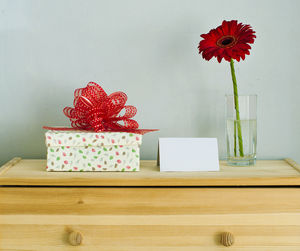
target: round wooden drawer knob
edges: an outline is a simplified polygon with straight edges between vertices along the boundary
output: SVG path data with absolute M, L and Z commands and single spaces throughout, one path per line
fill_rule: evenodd
M 225 232 L 221 234 L 221 238 L 220 241 L 222 245 L 228 247 L 233 245 L 234 243 L 234 235 L 232 233 L 228 232 Z
M 69 243 L 74 246 L 78 246 L 81 245 L 82 241 L 82 237 L 81 233 L 73 231 L 73 233 L 72 231 L 69 235 Z

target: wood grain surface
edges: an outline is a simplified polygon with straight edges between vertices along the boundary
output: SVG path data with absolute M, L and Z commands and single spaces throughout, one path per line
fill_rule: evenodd
M 64 250 L 151 251 L 222 251 L 226 250 L 239 251 L 300 251 L 300 208 L 299 165 L 291 160 L 258 161 L 257 165 L 252 167 L 230 167 L 221 161 L 221 172 L 173 173 L 160 173 L 154 161 L 142 161 L 141 172 L 132 173 L 50 173 L 45 171 L 45 160 L 22 160 L 17 163 L 13 161 L 6 165 L 0 176 L 0 244 L 0 250 L 10 251 L 14 250 L 39 251 L 47 250 L 60 251 Z M 224 231 L 232 233 L 235 241 L 229 248 L 221 245 L 221 235 Z M 83 242 L 78 246 L 71 246 L 69 239 L 71 232 L 80 233 Z
M 156 187 L 152 188 L 109 188 L 67 187 L 56 188 L 54 187 L 0 187 L 0 215 L 20 215 L 27 214 L 34 215 L 103 215 L 176 215 L 225 214 L 262 213 L 300 213 L 300 189 L 296 188 L 184 188 L 160 188 Z
M 0 232 L 1 239 L 0 247 L 11 247 L 7 249 L 0 250 L 35 250 L 39 251 L 48 250 L 79 250 L 132 251 L 152 250 L 201 251 L 222 251 L 226 250 L 243 251 L 299 251 L 300 243 L 300 226 L 236 226 L 232 225 L 222 226 L 170 226 L 166 225 L 148 226 L 97 226 L 75 225 L 66 226 L 58 225 L 1 225 Z M 229 248 L 222 246 L 220 242 L 220 235 L 224 230 L 233 233 L 235 240 L 234 245 Z M 68 236 L 70 231 L 79 231 L 82 236 L 82 245 L 75 247 L 71 246 L 68 242 Z
M 19 185 L 42 186 L 137 186 L 229 186 L 291 186 L 300 185 L 300 173 L 295 162 L 280 160 L 259 160 L 255 166 L 247 167 L 235 167 L 227 166 L 225 162 L 221 161 L 220 164 L 221 171 L 217 172 L 159 172 L 159 168 L 156 164 L 156 161 L 141 161 L 141 171 L 128 173 L 118 172 L 45 172 L 46 160 L 21 160 L 19 163 L 13 166 L 0 176 L 0 185 Z

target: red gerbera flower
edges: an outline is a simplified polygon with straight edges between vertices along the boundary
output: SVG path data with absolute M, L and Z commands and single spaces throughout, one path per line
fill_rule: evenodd
M 251 48 L 250 44 L 254 43 L 254 39 L 256 36 L 254 35 L 255 31 L 253 31 L 250 25 L 245 25 L 236 21 L 238 20 L 226 21 L 224 20 L 222 24 L 215 29 L 210 30 L 210 32 L 206 34 L 202 34 L 201 37 L 204 39 L 200 41 L 198 48 L 199 48 L 199 54 L 202 54 L 203 59 L 209 60 L 213 57 L 216 57 L 219 63 L 224 59 L 230 62 L 232 58 L 240 62 L 240 58 L 245 59 L 245 54 L 249 55 L 251 53 L 249 51 Z

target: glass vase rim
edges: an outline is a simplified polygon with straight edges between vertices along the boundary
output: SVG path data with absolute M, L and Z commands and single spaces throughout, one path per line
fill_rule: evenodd
M 238 95 L 238 97 L 256 97 L 259 95 L 255 94 L 241 94 L 243 95 Z M 225 97 L 233 97 L 236 95 L 232 94 L 225 94 Z

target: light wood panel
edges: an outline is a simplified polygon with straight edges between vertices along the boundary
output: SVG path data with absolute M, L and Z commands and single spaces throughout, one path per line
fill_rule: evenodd
M 300 251 L 300 192 L 299 165 L 292 160 L 260 161 L 253 167 L 228 167 L 221 161 L 221 172 L 173 173 L 160 173 L 154 161 L 142 161 L 141 173 L 49 173 L 44 170 L 45 160 L 23 160 L 15 159 L 0 169 L 0 195 L 0 250 L 10 251 L 15 250 L 52 250 L 80 250 L 139 251 L 150 250 L 177 251 L 181 250 L 214 251 L 222 251 L 226 249 L 234 251 Z M 220 235 L 223 231 L 234 233 L 235 241 L 233 246 L 227 248 L 220 245 Z M 81 246 L 72 246 L 68 244 L 68 234 L 72 231 L 80 232 L 84 238 Z M 31 187 L 15 187 L 18 185 L 31 185 Z M 259 188 L 238 186 L 264 186 Z M 219 186 L 209 188 L 202 186 Z
M 189 246 L 188 248 L 182 247 L 155 247 L 155 249 L 152 247 L 136 247 L 132 246 L 128 247 L 111 247 L 107 248 L 99 247 L 62 247 L 53 247 L 41 246 L 38 250 L 29 248 L 25 249 L 5 249 L 5 251 L 47 251 L 51 250 L 56 251 L 72 251 L 76 250 L 83 251 L 93 251 L 97 250 L 106 251 L 182 251 L 186 250 L 191 251 L 224 251 L 224 248 L 225 247 L 211 247 L 213 246 L 207 247 L 208 246 L 200 247 L 195 247 Z M 265 247 L 259 246 L 252 247 L 243 247 L 241 250 L 241 247 L 227 247 L 225 250 L 236 251 L 293 251 L 299 251 L 299 246 L 269 246 Z
M 56 214 L 61 215 L 144 215 L 177 215 L 222 214 L 265 213 L 300 213 L 300 189 L 296 188 L 184 188 L 96 188 L 60 187 L 62 188 L 46 187 L 35 188 L 27 187 L 0 187 L 0 215 L 34 214 L 39 215 L 45 214 L 50 215 Z
M 233 167 L 227 166 L 225 162 L 220 162 L 221 172 L 159 172 L 159 167 L 156 166 L 156 161 L 141 161 L 141 171 L 132 173 L 112 172 L 45 172 L 46 160 L 22 160 L 0 176 L 0 185 L 21 185 L 44 186 L 199 186 L 288 186 L 300 185 L 300 173 L 298 170 L 298 164 L 289 160 L 263 160 L 257 161 L 257 165 L 250 167 Z
M 235 244 L 228 250 L 250 250 L 248 251 L 277 250 L 285 251 L 292 250 L 299 250 L 300 244 L 300 226 L 237 226 L 232 225 L 224 226 L 170 226 L 166 225 L 146 226 L 97 226 L 75 225 L 64 226 L 44 225 L 1 225 L 0 230 L 1 241 L 0 246 L 1 250 L 7 250 L 6 247 L 18 250 L 120 250 L 198 250 L 203 251 L 218 250 L 224 250 L 224 247 L 220 243 L 220 234 L 224 231 L 229 231 L 233 233 L 235 237 Z M 83 240 L 81 245 L 77 247 L 70 246 L 67 240 L 68 234 L 72 231 L 78 231 L 82 234 Z
M 91 225 L 103 225 L 107 226 L 112 225 L 126 225 L 137 226 L 158 225 L 183 226 L 187 225 L 192 226 L 198 225 L 207 226 L 216 226 L 237 225 L 242 226 L 246 224 L 249 225 L 259 225 L 280 226 L 289 225 L 300 226 L 300 213 L 277 213 L 273 214 L 225 214 L 179 215 L 102 215 L 35 215 L 0 215 L 0 225 L 3 224 L 11 225 L 18 224 L 29 225 L 33 224 L 50 225 L 70 225 L 74 224 Z

